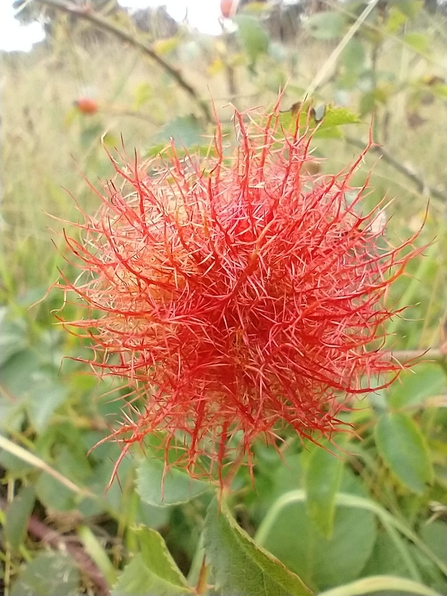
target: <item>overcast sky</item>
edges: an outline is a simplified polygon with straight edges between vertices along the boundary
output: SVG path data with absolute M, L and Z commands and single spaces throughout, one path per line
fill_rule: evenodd
M 173 18 L 180 21 L 187 15 L 190 25 L 202 31 L 211 34 L 217 34 L 221 32 L 218 20 L 220 13 L 220 0 L 118 0 L 125 6 L 143 8 L 148 6 L 165 5 Z M 13 0 L 0 0 L 0 50 L 13 51 L 18 50 L 29 51 L 33 43 L 43 39 L 43 29 L 37 22 L 26 26 L 20 25 L 14 18 L 14 12 L 12 6 Z

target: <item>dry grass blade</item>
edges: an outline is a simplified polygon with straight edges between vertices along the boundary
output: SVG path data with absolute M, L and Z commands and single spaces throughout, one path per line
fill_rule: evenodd
M 33 466 L 45 472 L 50 475 L 70 490 L 83 497 L 87 497 L 96 498 L 95 495 L 88 490 L 80 487 L 64 476 L 55 470 L 43 460 L 28 451 L 22 447 L 14 443 L 10 440 L 0 435 L 0 448 L 3 449 L 12 455 Z

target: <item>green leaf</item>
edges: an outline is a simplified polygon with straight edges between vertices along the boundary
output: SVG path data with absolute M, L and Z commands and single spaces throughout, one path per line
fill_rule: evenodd
M 90 125 L 83 128 L 80 134 L 80 143 L 83 150 L 88 149 L 95 144 L 100 147 L 101 137 L 105 129 L 98 123 L 96 124 Z
M 56 511 L 69 511 L 75 508 L 75 496 L 70 489 L 63 485 L 52 476 L 48 475 L 45 473 L 41 473 L 35 485 L 37 497 L 46 508 Z
M 206 555 L 211 564 L 212 570 L 218 586 L 225 594 L 236 594 L 240 596 L 309 596 L 313 593 L 304 584 L 301 579 L 263 549 L 256 546 L 254 542 L 237 524 L 230 514 L 225 504 L 222 502 L 220 512 L 218 501 L 214 498 L 208 509 L 204 530 L 204 543 Z
M 33 487 L 22 487 L 20 491 L 15 497 L 12 502 L 8 504 L 6 512 L 4 529 L 5 537 L 9 544 L 13 549 L 17 550 L 22 543 L 26 535 L 29 518 L 33 510 L 35 502 L 35 491 Z
M 204 138 L 200 122 L 194 115 L 190 115 L 186 116 L 180 116 L 169 122 L 164 126 L 162 128 L 156 136 L 156 143 L 165 143 L 171 141 L 172 138 L 179 147 L 189 148 L 204 144 L 207 142 Z
M 360 123 L 359 116 L 347 108 L 341 107 L 336 107 L 329 104 L 312 107 L 311 102 L 307 102 L 300 108 L 300 127 L 304 128 L 308 127 L 312 129 L 318 126 L 315 132 L 315 137 L 338 137 L 342 136 L 341 132 L 337 128 L 346 124 Z M 291 109 L 280 114 L 280 123 L 283 128 L 289 128 L 295 125 L 297 115 L 293 105 Z
M 328 105 L 327 104 L 324 116 L 319 124 L 318 128 L 315 133 L 315 138 L 342 137 L 342 133 L 339 129 L 342 125 L 359 123 L 360 121 L 359 116 L 347 108 Z
M 396 548 L 396 544 L 385 531 L 380 531 L 377 537 L 372 554 L 367 563 L 362 573 L 364 576 L 373 575 L 396 575 L 408 578 L 410 574 L 400 553 Z
M 447 523 L 441 520 L 438 520 L 428 523 L 422 526 L 420 532 L 423 540 L 438 557 L 441 561 L 447 561 Z
M 37 432 L 42 433 L 46 428 L 53 413 L 58 406 L 63 403 L 67 396 L 69 390 L 57 378 L 53 370 L 47 370 L 43 369 L 34 371 L 30 378 L 29 396 L 26 405 L 26 409 L 31 422 Z
M 153 594 L 159 596 L 175 596 L 192 593 L 192 589 L 188 585 L 185 578 L 179 570 L 171 556 L 161 535 L 154 530 L 142 527 L 132 530 L 137 538 L 140 551 L 126 567 L 120 576 L 112 591 L 112 596 L 140 596 L 144 594 Z
M 391 34 L 397 33 L 397 32 L 407 21 L 409 17 L 400 10 L 395 6 L 391 6 L 389 10 L 388 17 L 385 27 L 386 31 Z
M 252 16 L 240 14 L 233 18 L 238 27 L 238 36 L 246 53 L 252 63 L 255 63 L 259 56 L 268 52 L 269 46 L 269 37 L 267 32 L 261 24 L 258 19 Z
M 142 524 L 147 527 L 154 529 L 158 529 L 164 526 L 168 525 L 171 513 L 170 507 L 162 507 L 150 505 L 139 499 L 138 508 L 135 515 L 135 522 L 138 524 Z
M 394 3 L 400 11 L 411 19 L 417 16 L 417 15 L 422 9 L 424 4 L 424 0 L 394 0 Z
M 382 415 L 379 419 L 375 429 L 375 437 L 379 453 L 391 470 L 404 486 L 419 494 L 423 493 L 427 484 L 431 483 L 433 478 L 433 470 L 425 440 L 419 428 L 410 417 L 403 413 L 396 412 Z
M 441 561 L 447 561 L 447 524 L 443 521 L 439 520 L 431 521 L 429 520 L 420 527 L 419 533 L 423 541 L 434 555 Z M 427 558 L 421 551 L 415 548 L 414 552 L 422 572 L 425 583 L 436 589 L 442 594 L 447 594 L 447 578 L 445 573 L 442 573 L 440 569 L 430 561 Z
M 348 124 L 359 123 L 360 120 L 358 115 L 347 108 L 328 105 L 321 125 L 320 124 L 319 130 L 343 125 Z
M 423 53 L 427 51 L 429 47 L 429 40 L 427 35 L 420 33 L 414 32 L 410 32 L 405 35 L 401 38 L 403 42 L 409 46 L 414 50 L 419 53 Z
M 360 111 L 362 117 L 372 111 L 376 104 L 376 98 L 374 92 L 367 92 L 362 95 L 360 102 Z
M 142 106 L 149 102 L 153 95 L 153 90 L 150 84 L 143 81 L 136 85 L 133 91 L 134 99 L 133 104 L 133 108 L 138 111 Z
M 331 40 L 340 38 L 345 34 L 347 23 L 347 18 L 342 14 L 331 11 L 327 11 L 310 16 L 303 24 L 304 28 L 314 37 L 321 40 Z
M 92 470 L 87 457 L 85 456 L 85 452 L 81 445 L 80 433 L 78 429 L 72 429 L 70 440 L 67 440 L 65 444 L 59 447 L 57 455 L 55 459 L 55 466 L 60 473 L 76 482 L 83 484 L 91 477 Z M 79 442 L 75 442 L 77 437 L 79 437 Z
M 132 560 L 124 569 L 120 576 L 111 593 L 111 596 L 145 596 L 151 594 L 155 594 L 158 596 L 176 596 L 187 593 L 190 591 L 177 586 L 170 585 L 168 582 L 164 582 L 154 575 L 152 571 L 145 565 L 141 554 L 137 554 Z
M 139 542 L 141 554 L 146 565 L 158 576 L 174 585 L 190 589 L 185 578 L 178 568 L 174 560 L 170 554 L 162 537 L 158 532 L 152 529 L 144 527 L 140 527 L 134 530 Z
M 376 526 L 374 516 L 371 512 L 360 509 L 342 507 L 338 505 L 338 497 L 340 493 L 337 494 L 333 533 L 330 539 L 325 538 L 320 529 L 308 515 L 304 490 L 301 502 L 291 502 L 281 507 L 267 533 L 263 529 L 262 544 L 291 570 L 299 575 L 309 585 L 313 588 L 323 589 L 348 582 L 357 578 L 371 554 L 376 536 Z M 277 507 L 274 503 L 272 510 Z M 261 532 L 258 537 L 261 541 Z
M 310 517 L 320 529 L 326 538 L 330 538 L 333 534 L 335 511 L 335 497 L 340 485 L 342 479 L 344 462 L 341 457 L 328 451 L 332 446 L 328 445 L 322 446 L 317 446 L 312 452 L 307 463 L 307 468 L 305 476 L 305 486 L 307 494 L 307 509 Z
M 45 356 L 35 350 L 26 349 L 8 359 L 2 370 L 2 383 L 9 394 L 14 396 L 24 407 L 35 429 L 40 433 L 44 431 L 54 410 L 65 400 L 68 390 L 56 376 L 58 370 L 41 361 Z
M 419 552 L 447 577 L 447 565 L 409 528 L 407 524 L 391 514 L 380 505 L 369 499 L 352 493 L 352 488 L 361 488 L 361 492 L 365 492 L 357 479 L 346 470 L 341 490 L 348 488 L 349 493 L 341 492 L 337 493 L 336 500 L 337 507 L 365 511 L 376 517 L 381 523 L 394 545 L 411 576 L 416 581 L 420 581 L 420 574 L 410 553 L 408 541 L 412 542 Z M 255 538 L 260 544 L 264 544 L 275 529 L 284 510 L 294 504 L 303 504 L 305 500 L 305 493 L 303 489 L 290 491 L 280 496 L 274 503 L 260 525 Z M 349 580 L 338 577 L 328 578 L 328 570 L 334 574 L 334 569 L 330 555 L 334 554 L 324 543 L 318 552 L 322 552 L 321 568 L 316 570 L 316 575 L 320 584 L 322 580 L 332 579 L 327 583 L 327 587 L 344 583 Z M 348 527 L 340 541 L 346 543 L 347 551 L 340 561 L 335 561 L 338 565 L 343 564 L 345 568 L 341 575 L 352 574 L 351 569 L 345 565 L 345 561 L 359 546 L 363 546 L 362 535 L 362 528 L 366 530 L 363 537 L 368 540 L 368 527 L 363 525 L 366 519 L 360 525 L 360 543 L 356 544 L 354 539 L 351 549 L 350 537 L 354 534 Z M 362 565 L 357 574 L 364 569 L 363 565 L 371 553 L 376 535 L 373 531 L 371 546 Z M 312 557 L 310 552 L 308 558 L 312 564 Z M 372 527 L 375 531 L 374 522 Z
M 43 552 L 21 569 L 10 593 L 13 596 L 62 596 L 77 596 L 80 594 L 79 579 L 79 572 L 71 558 L 63 553 L 55 552 Z
M 208 490 L 211 486 L 206 483 L 192 478 L 185 472 L 177 468 L 173 467 L 165 472 L 165 467 L 163 462 L 155 459 L 146 459 L 138 466 L 137 473 L 137 490 L 143 501 L 151 505 L 162 507 L 181 504 L 189 501 Z
M 182 37 L 179 35 L 173 37 L 158 39 L 153 43 L 153 48 L 156 53 L 160 55 L 166 55 L 171 53 L 176 50 L 182 41 Z
M 31 349 L 26 349 L 16 354 L 9 359 L 2 368 L 2 385 L 10 395 L 14 395 L 17 401 L 22 400 L 27 394 L 30 388 L 31 384 L 30 374 L 34 371 L 39 370 L 40 364 L 35 352 Z
M 447 84 L 437 83 L 429 87 L 431 91 L 434 96 L 443 100 L 447 99 Z
M 0 365 L 2 365 L 11 357 L 19 352 L 27 346 L 28 342 L 26 324 L 23 319 L 7 320 L 5 318 L 8 310 L 7 307 L 0 307 L 0 324 L 1 328 L 0 341 Z
M 26 416 L 25 414 L 24 405 L 18 400 L 11 401 L 10 394 L 0 395 L 0 428 L 7 433 L 11 433 L 13 431 L 20 432 Z M 2 462 L 4 453 L 0 453 L 0 462 Z M 9 468 L 5 464 L 4 467 Z M 0 390 L 1 392 L 1 385 Z
M 390 406 L 395 409 L 421 404 L 429 398 L 435 396 L 446 393 L 446 376 L 442 369 L 438 364 L 432 363 L 421 363 L 411 370 L 403 371 L 399 378 L 399 383 L 394 383 L 390 389 L 388 401 Z

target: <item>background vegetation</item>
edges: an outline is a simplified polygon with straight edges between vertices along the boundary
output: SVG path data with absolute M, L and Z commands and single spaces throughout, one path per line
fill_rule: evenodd
M 240 527 L 303 579 L 313 592 L 333 595 L 394 592 L 427 594 L 446 593 L 447 443 L 445 316 L 446 250 L 446 150 L 445 16 L 434 5 L 417 0 L 394 0 L 365 3 L 307 2 L 304 11 L 262 3 L 244 4 L 233 17 L 237 30 L 225 19 L 221 37 L 210 37 L 191 32 L 186 25 L 167 27 L 163 16 L 150 13 L 146 32 L 112 3 L 79 9 L 53 0 L 37 0 L 32 7 L 51 15 L 48 39 L 28 54 L 12 53 L 3 56 L 3 129 L 0 288 L 1 345 L 0 422 L 1 505 L 3 582 L 5 594 L 153 594 L 214 593 L 214 583 L 227 594 L 309 594 L 240 532 Z M 147 156 L 155 154 L 173 137 L 191 150 L 207 146 L 212 130 L 212 102 L 231 132 L 231 107 L 271 106 L 287 82 L 283 103 L 285 112 L 306 95 L 311 98 L 317 119 L 337 115 L 315 144 L 324 172 L 338 172 L 366 145 L 371 120 L 375 142 L 358 183 L 374 164 L 369 201 L 374 205 L 385 195 L 394 200 L 386 208 L 391 238 L 405 239 L 426 222 L 419 241 L 428 247 L 393 288 L 389 303 L 413 306 L 391 324 L 394 352 L 403 361 L 423 353 L 419 363 L 390 388 L 356 405 L 348 420 L 358 430 L 337 457 L 291 436 L 282 461 L 275 451 L 261 444 L 256 447 L 255 490 L 245 471 L 236 478 L 229 511 L 205 513 L 213 495 L 208 486 L 176 472 L 166 480 L 164 497 L 160 491 L 162 464 L 137 450 L 120 464 L 119 479 L 106 491 L 120 449 L 111 442 L 89 450 L 106 435 L 120 411 L 119 390 L 87 375 L 80 364 L 62 357 L 82 354 L 80 342 L 55 325 L 54 310 L 61 306 L 62 296 L 56 291 L 46 292 L 65 265 L 61 228 L 78 217 L 70 192 L 89 213 L 98 206 L 82 175 L 97 185 L 114 174 L 102 146 L 121 146 Z M 202 566 L 204 542 L 211 570 L 207 580 Z

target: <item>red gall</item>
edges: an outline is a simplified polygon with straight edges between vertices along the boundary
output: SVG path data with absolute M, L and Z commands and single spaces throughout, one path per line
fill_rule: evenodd
M 86 317 L 63 325 L 91 341 L 89 363 L 98 376 L 110 375 L 123 380 L 130 396 L 123 400 L 123 419 L 111 435 L 126 450 L 149 435 L 159 435 L 171 463 L 172 455 L 194 475 L 218 476 L 222 482 L 226 467 L 242 459 L 252 465 L 252 443 L 259 437 L 275 445 L 284 432 L 295 432 L 302 438 L 331 437 L 341 426 L 340 416 L 355 396 L 365 395 L 376 386 L 378 374 L 385 387 L 402 368 L 383 349 L 386 322 L 397 313 L 384 304 L 389 285 L 402 274 L 409 259 L 421 250 L 412 248 L 413 238 L 395 247 L 386 239 L 380 208 L 365 213 L 364 198 L 366 187 L 354 188 L 350 180 L 362 161 L 367 149 L 348 167 L 334 176 L 322 175 L 309 149 L 313 134 L 301 129 L 281 130 L 279 106 L 255 125 L 251 116 L 234 111 L 236 146 L 223 139 L 219 121 L 208 157 L 190 156 L 180 159 L 174 145 L 163 154 L 144 163 L 124 157 L 112 162 L 117 175 L 97 195 L 102 203 L 95 216 L 82 212 L 83 222 L 78 224 L 81 239 L 65 236 L 80 273 L 74 283 L 65 278 L 59 287 L 78 296 Z

